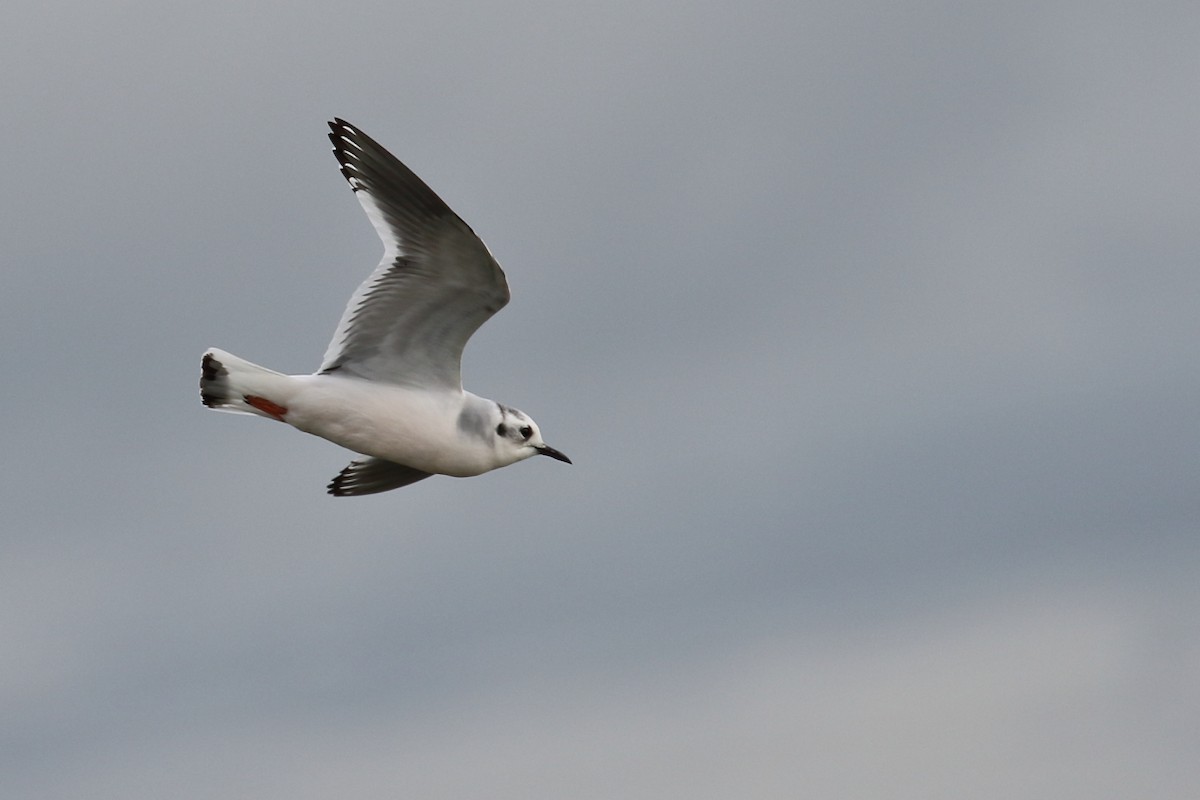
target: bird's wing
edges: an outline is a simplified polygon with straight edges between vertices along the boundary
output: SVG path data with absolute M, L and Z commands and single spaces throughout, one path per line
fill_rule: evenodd
M 508 301 L 510 295 L 504 273 L 484 243 L 422 180 L 375 141 L 339 118 L 332 121 L 329 137 L 342 170 L 386 248 L 382 261 L 351 297 L 323 360 L 320 373 L 338 372 L 381 382 L 461 390 L 460 358 L 468 338 Z
M 353 461 L 336 476 L 327 487 L 328 493 L 335 496 L 357 496 L 382 492 L 402 487 L 430 477 L 430 473 L 378 458 L 369 457 Z

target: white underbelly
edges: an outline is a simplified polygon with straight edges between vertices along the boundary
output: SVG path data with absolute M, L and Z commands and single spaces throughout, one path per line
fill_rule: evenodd
M 388 460 L 428 472 L 461 476 L 477 475 L 492 468 L 490 456 L 478 443 L 463 437 L 458 429 L 458 416 L 462 407 L 461 396 L 413 390 L 403 387 L 328 376 L 304 376 L 302 389 L 292 398 L 285 420 L 298 429 L 323 438 L 355 452 Z

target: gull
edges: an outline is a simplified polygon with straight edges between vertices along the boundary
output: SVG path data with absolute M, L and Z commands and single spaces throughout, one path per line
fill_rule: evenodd
M 328 484 L 328 492 L 335 496 L 367 495 L 406 486 L 436 474 L 460 477 L 475 476 L 540 454 L 571 464 L 569 457 L 546 444 L 537 424 L 521 410 L 463 391 L 460 360 L 466 342 L 485 321 L 507 304 L 510 294 L 504 272 L 483 241 L 420 178 L 373 139 L 343 120 L 334 118 L 328 135 L 342 172 L 384 244 L 383 260 L 351 296 L 318 370 L 311 375 L 286 375 L 212 347 L 203 354 L 200 392 L 203 405 L 221 411 L 256 415 L 285 423 L 360 454 Z

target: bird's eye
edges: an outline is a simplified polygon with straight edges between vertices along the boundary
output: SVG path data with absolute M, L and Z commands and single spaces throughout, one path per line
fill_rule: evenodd
M 528 439 L 532 434 L 532 428 L 529 426 L 524 426 L 520 428 L 520 433 L 524 439 Z
M 496 429 L 496 434 L 501 437 L 505 437 L 507 434 L 507 427 L 504 423 L 500 423 Z

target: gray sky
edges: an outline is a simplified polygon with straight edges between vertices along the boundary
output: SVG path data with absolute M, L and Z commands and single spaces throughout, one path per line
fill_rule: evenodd
M 293 4 L 16 3 L 0 26 L 4 386 L 0 480 L 0 779 L 5 797 L 36 798 L 796 798 L 1194 798 L 1200 790 L 1199 374 L 1200 8 L 1193 3 L 707 3 L 506 4 L 366 3 L 349 8 Z M 375 264 L 381 248 L 328 151 L 324 121 L 344 116 L 401 157 L 483 236 L 508 272 L 514 300 L 467 348 L 467 388 L 527 410 L 575 466 L 538 459 L 471 480 L 439 478 L 374 498 L 334 500 L 323 489 L 350 454 L 277 424 L 207 412 L 197 398 L 200 353 L 214 345 L 285 372 L 314 370 L 350 292 Z

